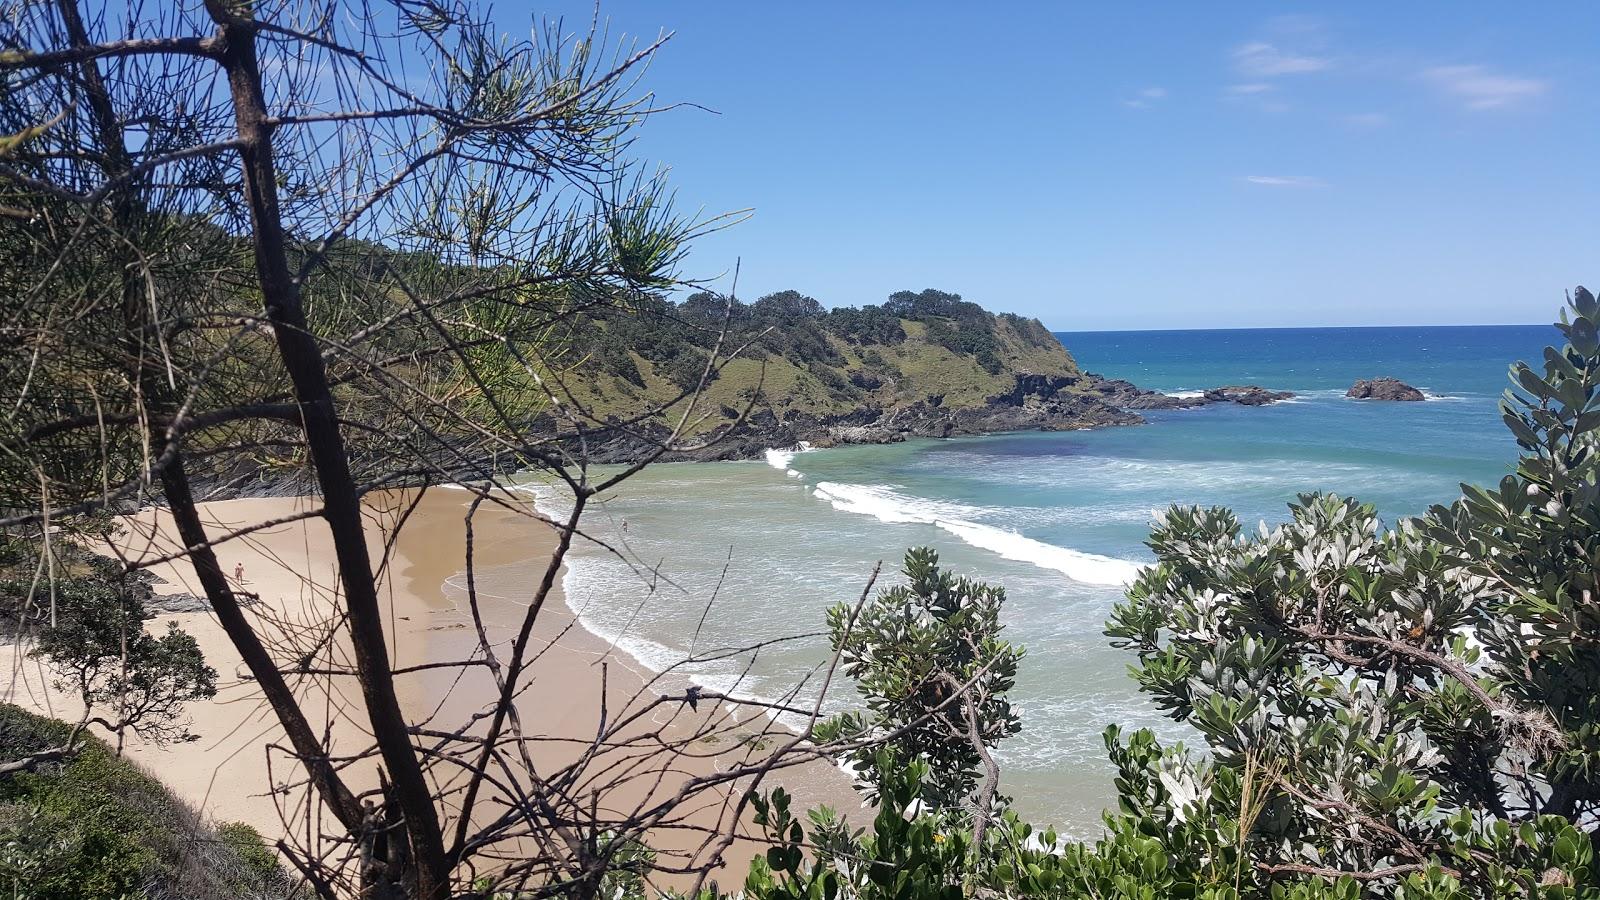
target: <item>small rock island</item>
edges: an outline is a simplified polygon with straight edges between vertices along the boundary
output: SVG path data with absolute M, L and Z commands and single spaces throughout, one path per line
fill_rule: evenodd
M 1231 385 L 1204 391 L 1204 399 L 1209 402 L 1231 402 L 1247 406 L 1260 406 L 1284 400 L 1292 399 L 1295 395 L 1287 391 L 1272 391 L 1256 385 Z
M 1381 378 L 1359 380 L 1345 393 L 1348 398 L 1390 401 L 1417 402 L 1425 400 L 1425 395 L 1417 388 L 1392 377 L 1379 377 Z

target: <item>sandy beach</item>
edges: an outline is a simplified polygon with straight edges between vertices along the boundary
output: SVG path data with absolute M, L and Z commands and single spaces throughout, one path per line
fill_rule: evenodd
M 533 655 L 517 705 L 536 767 L 548 772 L 579 771 L 575 791 L 593 790 L 618 809 L 642 807 L 671 795 L 688 779 L 707 776 L 755 758 L 792 736 L 754 714 L 735 724 L 721 706 L 705 702 L 694 712 L 651 691 L 651 670 L 583 628 L 563 601 L 559 578 L 533 629 Z M 274 840 L 323 816 L 298 785 L 294 762 L 282 751 L 283 733 L 219 624 L 209 612 L 162 615 L 148 627 L 174 622 L 194 636 L 220 679 L 215 699 L 190 705 L 194 740 L 162 747 L 131 738 L 126 752 L 215 821 L 244 821 Z M 436 488 L 421 494 L 387 493 L 368 499 L 368 540 L 375 565 L 391 540 L 382 586 L 392 663 L 396 670 L 469 658 L 479 642 L 466 602 L 466 514 L 472 493 Z M 331 542 L 321 519 L 310 515 L 221 543 L 216 552 L 229 575 L 242 566 L 241 589 L 259 597 L 255 618 L 276 623 L 277 657 L 305 704 L 314 729 L 330 735 L 335 754 L 360 752 L 372 743 L 363 710 L 345 698 L 358 696 L 353 680 L 295 675 L 290 649 L 337 660 L 343 649 L 322 643 L 321 624 L 340 608 Z M 491 642 L 503 650 L 520 623 L 555 545 L 556 530 L 512 502 L 482 505 L 473 520 L 476 593 L 481 619 Z M 488 670 L 481 666 L 424 668 L 396 677 L 403 710 L 413 728 L 452 730 L 484 708 L 495 690 Z M 684 865 L 726 821 L 728 805 L 744 788 L 725 785 L 699 796 L 650 836 L 650 842 L 668 865 Z M 314 509 L 305 497 L 221 500 L 203 505 L 209 533 L 218 537 L 251 525 L 295 517 Z M 1 652 L 11 677 L 5 699 L 58 717 L 75 718 L 80 710 L 48 686 L 48 673 L 7 646 Z M 844 776 L 828 762 L 818 761 L 768 777 L 804 799 L 854 811 L 859 805 Z M 643 739 L 604 765 L 580 764 L 600 725 L 602 707 L 614 723 L 634 711 L 643 712 L 628 734 L 658 732 L 682 752 L 646 754 Z M 177 551 L 170 518 L 162 510 L 148 509 L 128 519 L 114 550 L 131 560 L 151 560 Z M 152 564 L 160 593 L 202 593 L 186 560 Z M 377 770 L 347 769 L 346 778 L 357 792 L 377 787 Z M 740 842 L 726 856 L 736 878 L 757 846 Z

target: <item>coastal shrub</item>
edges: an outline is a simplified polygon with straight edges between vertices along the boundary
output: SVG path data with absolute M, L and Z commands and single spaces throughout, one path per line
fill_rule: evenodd
M 216 826 L 216 843 L 220 856 L 233 862 L 232 871 L 227 873 L 227 882 L 243 893 L 259 892 L 268 894 L 287 890 L 291 883 L 274 852 L 255 828 L 242 822 L 227 822 Z
M 860 397 L 861 386 L 852 378 L 848 378 L 839 370 L 817 361 L 811 361 L 806 367 L 811 374 L 828 389 L 830 396 L 839 400 L 852 400 Z
M 1025 317 L 1014 313 L 1002 312 L 998 317 L 1008 323 L 1025 342 L 1033 346 L 1050 347 L 1060 343 L 1044 324 L 1036 318 Z
M 826 312 L 820 301 L 790 289 L 766 295 L 753 302 L 750 307 L 752 313 L 759 319 L 776 324 L 789 325 L 803 320 L 821 318 Z
M 849 379 L 849 383 L 865 391 L 871 391 L 876 390 L 883 386 L 884 382 L 882 378 L 869 372 L 857 370 L 851 373 Z
M 1600 812 L 1600 620 L 1593 597 L 1600 564 L 1600 464 L 1592 453 L 1600 424 L 1600 344 L 1595 335 L 1600 303 L 1580 288 L 1557 325 L 1567 342 L 1545 350 L 1543 372 L 1518 362 L 1501 408 L 1524 455 L 1494 489 L 1464 486 L 1461 500 L 1385 529 L 1372 506 L 1336 496 L 1306 495 L 1290 507 L 1290 521 L 1248 536 L 1227 509 L 1173 508 L 1162 517 L 1149 542 L 1159 561 L 1140 576 L 1114 614 L 1107 634 L 1137 654 L 1136 678 L 1158 705 L 1205 736 L 1210 758 L 1203 763 L 1173 762 L 1175 777 L 1194 786 L 1193 814 L 1207 817 L 1218 779 L 1255 771 L 1263 807 L 1251 830 L 1252 861 L 1262 867 L 1308 864 L 1299 847 L 1316 847 L 1313 868 L 1344 871 L 1446 867 L 1466 884 L 1504 886 L 1525 874 L 1537 881 L 1589 881 Z
M 958 899 L 966 895 L 964 881 L 970 834 L 949 814 L 912 812 L 932 772 L 927 762 L 902 757 L 888 749 L 877 754 L 868 770 L 878 802 L 870 830 L 851 830 L 835 812 L 825 806 L 806 815 L 809 828 L 790 811 L 791 799 L 781 788 L 754 800 L 754 822 L 765 831 L 770 845 L 765 854 L 754 858 L 744 883 L 744 893 L 753 900 L 814 900 L 837 897 Z
M 668 380 L 673 386 L 682 391 L 690 391 L 700 384 L 702 377 L 707 376 L 707 356 L 691 349 L 686 348 L 663 360 L 659 360 L 653 363 L 658 375 Z M 716 380 L 716 372 L 710 372 L 709 377 L 710 382 Z
M 736 323 L 747 321 L 751 316 L 750 306 L 734 298 L 730 298 L 704 291 L 698 291 L 691 294 L 678 304 L 678 311 L 681 318 L 690 323 L 704 328 L 715 327 L 727 318 Z
M 165 811 L 150 808 L 161 800 L 161 788 L 97 745 L 86 749 L 60 770 L 21 774 L 8 779 L 0 793 L 7 812 L 0 830 L 0 882 L 17 892 L 44 900 L 59 898 L 116 898 L 135 893 L 147 881 L 156 879 L 176 866 L 175 834 L 166 831 L 170 818 Z
M 1161 516 L 1148 541 L 1158 561 L 1141 572 L 1106 626 L 1110 639 L 1135 653 L 1134 678 L 1159 707 L 1200 734 L 1205 752 L 1161 744 L 1149 730 L 1105 732 L 1118 798 L 1097 841 L 1070 842 L 1020 821 L 999 793 L 988 804 L 973 802 L 974 760 L 990 743 L 955 741 L 956 711 L 984 708 L 933 689 L 939 670 L 968 671 L 968 685 L 1005 673 L 987 700 L 1003 700 L 1019 652 L 999 641 L 1001 589 L 949 577 L 929 549 L 907 554 L 906 579 L 857 612 L 841 606 L 829 611 L 829 629 L 867 709 L 831 720 L 815 737 L 878 736 L 882 746 L 850 754 L 862 790 L 879 803 L 870 829 L 853 829 L 827 807 L 797 817 L 781 790 L 756 799 L 757 820 L 773 846 L 751 865 L 744 892 L 755 898 L 908 898 L 969 896 L 1341 900 L 1361 898 L 1600 898 L 1600 586 L 1600 336 L 1600 302 L 1580 287 L 1557 325 L 1566 342 L 1546 350 L 1542 370 L 1515 364 L 1501 411 L 1523 454 L 1496 488 L 1464 486 L 1461 500 L 1384 528 L 1372 506 L 1340 496 L 1306 494 L 1290 507 L 1289 521 L 1247 534 L 1230 510 L 1174 507 Z M 992 710 L 996 739 L 1020 728 L 1007 706 Z
M 195 812 L 133 763 L 116 755 L 104 742 L 90 736 L 73 758 L 0 778 L 0 889 L 19 900 L 114 900 L 126 897 L 179 898 L 208 900 L 246 896 L 286 896 L 290 887 L 272 852 L 253 829 L 237 824 L 213 832 Z M 9 761 L 61 743 L 73 728 L 66 723 L 37 716 L 9 704 L 0 704 L 0 760 Z
M 184 718 L 186 704 L 215 695 L 217 673 L 206 662 L 193 637 L 171 622 L 159 637 L 144 628 L 150 617 L 136 591 L 126 589 L 125 583 L 94 577 L 64 578 L 57 584 L 55 622 L 42 625 L 32 655 L 45 658 L 56 675 L 56 688 L 76 695 L 95 724 L 117 733 L 119 744 L 126 729 L 158 743 L 189 738 Z
M 885 750 L 895 759 L 925 761 L 929 771 L 919 786 L 917 799 L 936 808 L 957 807 L 971 798 L 990 748 L 1020 730 L 1021 722 L 1007 699 L 1023 652 L 1000 638 L 999 613 L 1005 598 L 1003 588 L 959 577 L 940 566 L 938 552 L 926 547 L 909 550 L 904 558 L 903 583 L 884 590 L 859 610 L 841 603 L 826 613 L 831 641 L 864 701 L 865 713 L 840 717 L 828 733 L 891 736 L 854 754 L 850 761 L 860 769 L 878 768 Z
M 954 353 L 973 356 L 982 368 L 991 374 L 997 374 L 1004 368 L 998 356 L 999 345 L 991 330 L 944 319 L 930 319 L 925 327 L 928 342 L 944 347 Z

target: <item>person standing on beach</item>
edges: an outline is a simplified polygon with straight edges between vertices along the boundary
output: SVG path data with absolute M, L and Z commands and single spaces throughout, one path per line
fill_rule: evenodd
M 234 571 L 234 576 L 237 583 L 242 585 L 244 582 L 244 567 L 242 561 L 241 562 L 237 562 Z

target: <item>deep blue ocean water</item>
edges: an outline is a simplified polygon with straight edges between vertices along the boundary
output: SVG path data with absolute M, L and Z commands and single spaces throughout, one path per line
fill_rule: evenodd
M 891 574 L 906 546 L 937 547 L 948 566 L 1007 587 L 1007 636 L 1028 648 L 1017 691 L 1025 731 L 1002 749 L 1005 785 L 1025 814 L 1077 834 L 1092 834 L 1111 791 L 1100 733 L 1108 723 L 1153 727 L 1171 740 L 1187 736 L 1140 697 L 1126 673 L 1128 656 L 1107 646 L 1102 626 L 1125 581 L 1150 556 L 1142 543 L 1154 512 L 1174 503 L 1230 506 L 1247 522 L 1279 519 L 1299 491 L 1333 491 L 1373 501 L 1390 521 L 1456 498 L 1460 481 L 1493 482 L 1508 469 L 1517 450 L 1499 420 L 1497 405 L 1511 361 L 1534 359 L 1558 334 L 1549 326 L 1452 327 L 1069 333 L 1059 335 L 1083 368 L 1173 394 L 1240 382 L 1296 392 L 1296 400 L 1255 409 L 1229 405 L 1148 414 L 1148 425 L 1081 432 L 1011 434 L 771 455 L 766 462 L 664 465 L 651 468 L 606 500 L 589 527 L 625 549 L 623 559 L 591 546 L 578 549 L 567 580 L 569 597 L 589 625 L 655 667 L 675 662 L 688 653 L 815 630 L 829 604 L 855 599 L 877 560 Z M 815 668 L 826 655 L 823 640 L 813 637 L 767 648 L 749 665 L 722 662 L 694 667 L 694 678 L 725 689 L 766 696 L 815 694 Z M 1424 403 L 1355 402 L 1342 396 L 1354 379 L 1387 375 L 1407 380 L 1430 394 Z M 832 709 L 850 701 L 849 689 L 830 694 Z

